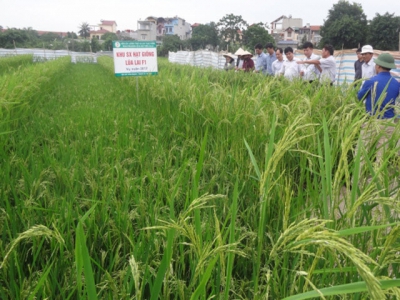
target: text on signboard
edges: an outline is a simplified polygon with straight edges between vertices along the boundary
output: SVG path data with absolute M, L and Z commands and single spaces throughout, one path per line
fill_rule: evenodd
M 155 55 L 156 54 L 152 51 L 147 51 L 139 52 L 141 51 L 137 51 L 135 52 L 116 52 L 116 56 L 119 57 L 154 57 Z

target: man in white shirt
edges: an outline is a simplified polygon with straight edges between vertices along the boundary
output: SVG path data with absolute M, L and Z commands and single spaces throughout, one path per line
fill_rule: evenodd
M 304 66 L 304 70 L 301 75 L 304 81 L 310 82 L 310 83 L 314 81 L 319 79 L 320 73 L 320 72 L 317 67 L 313 64 L 309 64 L 305 63 Z M 302 61 L 313 60 L 319 60 L 320 58 L 319 56 L 313 53 L 313 44 L 310 42 L 305 42 L 303 45 L 303 49 L 305 57 Z
M 375 64 L 373 57 L 373 47 L 370 45 L 366 45 L 362 47 L 361 52 L 362 57 L 364 61 L 364 62 L 362 66 L 362 76 L 363 80 L 366 80 L 376 75 Z
M 277 59 L 272 63 L 272 71 L 275 76 L 279 76 L 280 74 L 280 70 L 282 67 L 284 61 L 283 58 L 283 52 L 282 48 L 277 48 L 275 52 L 276 56 Z
M 290 47 L 286 47 L 284 51 L 284 52 L 286 56 L 287 60 L 282 63 L 282 66 L 279 72 L 284 75 L 284 77 L 291 81 L 300 78 L 300 74 L 304 67 L 298 64 L 299 61 L 300 60 L 294 57 L 293 49 Z
M 336 77 L 336 62 L 333 56 L 334 50 L 332 45 L 325 45 L 322 50 L 322 58 L 318 60 L 298 61 L 296 62 L 299 64 L 314 64 L 321 73 L 320 78 L 320 82 L 323 83 L 330 83 L 330 85 L 333 85 L 335 81 Z

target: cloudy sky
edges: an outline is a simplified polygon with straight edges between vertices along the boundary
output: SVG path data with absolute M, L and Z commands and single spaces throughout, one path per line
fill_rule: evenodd
M 4 28 L 19 28 L 30 27 L 36 30 L 55 31 L 72 31 L 77 32 L 79 25 L 83 22 L 87 22 L 91 25 L 98 25 L 101 19 L 108 20 L 115 20 L 118 26 L 117 30 L 132 29 L 137 30 L 137 20 L 144 19 L 149 16 L 166 17 L 180 16 L 190 23 L 207 23 L 211 21 L 217 21 L 227 14 L 241 15 L 249 24 L 261 22 L 269 23 L 282 15 L 303 19 L 303 24 L 322 25 L 334 3 L 339 1 L 323 0 L 312 0 L 304 1 L 296 0 L 259 1 L 251 0 L 242 1 L 214 0 L 187 1 L 181 0 L 115 0 L 109 1 L 73 0 L 0 0 L 0 25 Z M 400 16 L 400 0 L 383 0 L 377 1 L 365 0 L 355 2 L 360 3 L 368 19 L 372 19 L 376 13 L 383 14 L 387 12 Z

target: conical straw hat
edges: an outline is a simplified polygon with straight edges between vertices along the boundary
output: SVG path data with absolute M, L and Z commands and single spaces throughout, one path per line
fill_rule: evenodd
M 235 55 L 243 55 L 243 54 L 245 51 L 241 48 L 239 48 L 235 53 Z

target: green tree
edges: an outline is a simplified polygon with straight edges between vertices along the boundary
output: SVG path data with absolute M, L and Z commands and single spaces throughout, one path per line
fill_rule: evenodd
M 200 26 L 194 28 L 192 34 L 192 38 L 188 41 L 191 46 L 193 50 L 203 49 L 210 44 L 213 48 L 217 46 L 219 42 L 218 37 L 218 32 L 216 26 L 216 25 L 213 21 L 212 23 L 204 25 L 198 25 Z
M 381 50 L 398 50 L 399 41 L 400 21 L 400 17 L 393 14 L 386 12 L 383 16 L 377 13 L 370 23 L 369 28 L 369 43 L 375 48 Z
M 119 39 L 116 33 L 108 32 L 103 35 L 102 34 L 101 40 L 104 40 L 104 43 L 101 45 L 103 50 L 108 51 L 112 51 L 113 47 L 112 46 L 112 41 L 120 40 Z
M 47 42 L 60 41 L 62 40 L 61 36 L 55 33 L 51 32 L 48 32 L 43 34 L 39 37 L 42 42 Z
M 160 56 L 164 56 L 168 54 L 169 51 L 174 52 L 175 52 L 185 47 L 185 43 L 176 35 L 165 35 L 162 41 L 162 46 L 160 47 L 159 54 Z
M 90 52 L 91 43 L 87 40 L 82 40 L 84 41 L 75 42 L 73 46 L 73 51 L 80 52 Z
M 26 47 L 32 42 L 32 37 L 29 35 L 28 30 L 12 28 L 11 29 L 7 29 L 6 31 L 0 33 L 0 48 L 14 48 L 14 45 L 19 48 Z
M 114 40 L 111 39 L 107 39 L 107 41 L 106 39 L 102 45 L 102 49 L 105 51 L 112 51 L 113 49 L 112 41 Z
M 71 32 L 67 32 L 67 37 L 72 39 L 76 39 L 79 37 L 75 34 L 77 33 Z
M 339 0 L 338 4 L 334 4 L 332 9 L 329 10 L 328 17 L 321 29 L 321 37 L 322 35 L 321 44 L 322 46 L 327 43 L 332 45 L 336 49 L 340 49 L 343 47 L 346 49 L 355 48 L 366 43 L 367 37 L 367 19 L 361 5 L 356 3 L 351 4 L 345 0 Z
M 91 50 L 92 52 L 96 52 L 100 50 L 101 48 L 101 46 L 98 39 L 94 37 L 91 40 Z
M 112 32 L 109 32 L 105 33 L 103 36 L 102 34 L 101 40 L 118 40 L 118 38 L 117 34 L 116 34 Z
M 242 17 L 240 14 L 239 16 L 232 14 L 228 14 L 220 19 L 217 25 L 221 42 L 221 46 L 224 47 L 228 44 L 232 44 L 237 43 L 241 44 L 241 33 L 247 28 L 248 24 Z
M 87 22 L 83 22 L 79 27 L 79 32 L 78 30 L 79 35 L 85 39 L 90 36 L 90 26 Z
M 253 49 L 256 44 L 261 43 L 264 47 L 267 43 L 271 42 L 269 43 L 275 44 L 275 42 L 274 38 L 270 35 L 265 27 L 263 23 L 258 23 L 250 26 L 243 32 L 243 44 L 248 48 Z

